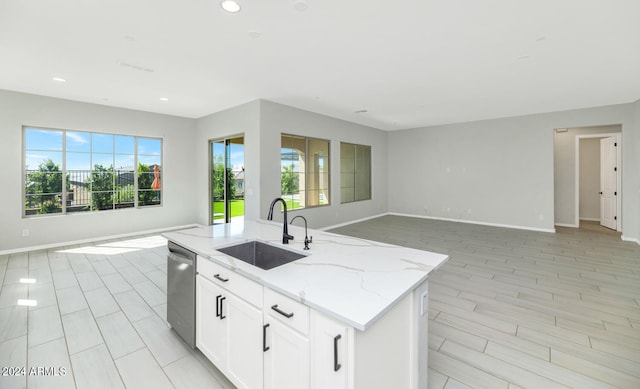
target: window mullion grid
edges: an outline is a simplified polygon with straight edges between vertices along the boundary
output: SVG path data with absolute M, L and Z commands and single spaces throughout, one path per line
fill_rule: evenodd
M 358 151 L 359 147 L 356 145 L 354 145 L 354 155 L 353 176 L 353 202 L 357 201 L 357 186 L 358 188 L 357 179 L 357 175 L 358 163 L 357 165 L 358 157 Z
M 224 222 L 229 224 L 230 220 L 230 216 L 228 210 L 228 205 L 229 201 L 228 194 L 229 196 L 228 189 L 228 172 L 227 172 L 229 160 L 230 144 L 230 139 L 224 139 L 223 168 L 223 193 L 224 215 Z
M 117 175 L 116 167 L 115 158 L 116 160 L 115 147 L 115 135 L 112 135 L 112 162 L 111 166 L 112 174 L 112 186 L 111 190 L 112 200 L 112 210 L 116 209 L 116 173 Z
M 305 159 L 304 179 L 305 177 L 304 184 L 305 182 L 304 189 L 305 204 L 304 208 L 307 208 L 309 203 L 309 199 L 308 194 L 309 194 L 308 187 L 309 176 L 308 172 L 310 163 L 309 162 L 309 157 L 308 148 L 309 138 L 305 137 L 305 147 L 304 151 Z
M 62 133 L 62 173 L 61 181 L 62 179 L 61 192 L 61 198 L 62 214 L 66 214 L 67 193 L 66 176 L 67 178 L 66 167 L 66 130 L 63 130 Z
M 93 188 L 94 190 L 93 161 L 93 133 L 90 133 L 89 138 L 89 173 L 88 171 L 90 186 L 90 190 L 89 192 L 91 196 L 90 198 L 91 200 L 89 205 L 90 209 L 90 211 L 94 211 L 94 203 L 93 198 L 95 194 L 94 193 Z
M 27 175 L 28 167 L 26 163 L 27 149 L 26 138 L 26 134 L 27 128 L 23 127 L 22 135 L 23 153 L 22 159 L 23 163 L 22 186 L 22 194 L 23 192 L 22 201 L 22 214 L 25 218 L 27 215 L 27 190 L 26 185 L 27 187 Z
M 139 200 L 138 175 L 138 137 L 134 137 L 134 161 L 133 172 L 134 180 L 133 178 L 134 184 L 134 207 L 137 208 L 139 207 L 139 203 L 138 198 Z

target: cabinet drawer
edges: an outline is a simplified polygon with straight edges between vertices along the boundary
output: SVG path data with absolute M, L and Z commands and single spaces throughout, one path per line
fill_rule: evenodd
M 306 306 L 292 299 L 265 287 L 264 290 L 264 304 L 263 311 L 276 319 L 281 321 L 296 330 L 305 335 L 308 335 L 309 331 L 309 307 Z
M 223 266 L 217 264 L 205 258 L 199 256 L 197 260 L 197 270 L 198 274 L 211 281 L 215 284 L 235 294 L 258 308 L 262 307 L 262 299 L 263 287 L 259 284 Z

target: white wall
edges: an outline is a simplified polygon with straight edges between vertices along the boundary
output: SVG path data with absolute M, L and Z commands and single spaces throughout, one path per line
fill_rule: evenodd
M 579 141 L 579 220 L 600 220 L 600 138 L 586 138 Z
M 391 212 L 437 217 L 534 229 L 554 230 L 554 129 L 622 123 L 623 139 L 632 138 L 638 129 L 634 127 L 634 112 L 631 103 L 611 106 L 438 126 L 391 132 L 389 136 L 389 208 Z M 623 144 L 623 231 L 631 237 L 638 237 L 638 208 L 640 202 L 636 191 L 640 168 L 631 157 L 637 147 L 637 139 Z M 568 207 L 571 213 L 574 207 Z
M 576 160 L 575 155 L 577 136 L 586 135 L 614 133 L 618 133 L 622 130 L 620 125 L 608 125 L 606 126 L 596 126 L 569 128 L 567 132 L 559 133 L 554 133 L 554 171 L 555 185 L 554 189 L 555 203 L 555 223 L 562 225 L 575 225 L 575 209 L 576 205 L 575 188 L 575 164 Z M 624 163 L 622 172 L 623 180 L 627 174 Z M 632 130 L 630 123 L 627 127 Z
M 194 207 L 195 193 L 192 186 L 195 176 L 192 168 L 195 161 L 192 151 L 195 120 L 182 118 L 20 93 L 0 90 L 0 167 L 0 180 L 3 189 L 0 194 L 0 251 L 123 234 L 193 223 L 195 218 Z M 22 125 L 163 138 L 163 206 L 54 216 L 22 218 L 23 157 Z M 29 237 L 22 238 L 22 229 L 29 229 Z
M 260 193 L 261 171 L 261 136 L 259 127 L 260 101 L 254 101 L 239 106 L 206 116 L 197 120 L 194 153 L 196 160 L 195 167 L 196 173 L 195 190 L 197 194 L 197 222 L 203 225 L 208 225 L 210 221 L 208 213 L 210 208 L 209 203 L 209 141 L 244 134 L 245 148 L 245 219 L 259 219 L 261 199 Z
M 268 207 L 272 199 L 281 195 L 280 173 L 280 157 L 281 133 L 321 138 L 331 140 L 330 159 L 330 182 L 331 188 L 330 205 L 291 212 L 291 216 L 300 214 L 306 217 L 311 227 L 318 228 L 342 223 L 372 216 L 387 212 L 387 193 L 388 189 L 387 170 L 387 133 L 377 129 L 263 100 L 260 109 L 261 153 L 260 217 L 265 218 L 268 211 Z M 372 200 L 340 204 L 340 141 L 372 146 Z M 281 220 L 280 215 L 275 214 L 274 219 Z
M 629 104 L 405 130 L 388 133 L 368 127 L 266 101 L 256 101 L 195 120 L 0 90 L 0 165 L 0 179 L 4 189 L 0 194 L 0 251 L 95 238 L 194 223 L 208 224 L 208 140 L 245 134 L 246 214 L 249 219 L 264 218 L 271 199 L 280 195 L 280 132 L 331 139 L 331 206 L 292 212 L 308 216 L 312 227 L 322 227 L 376 215 L 387 211 L 535 229 L 552 230 L 554 221 L 554 154 L 553 129 L 621 123 L 623 139 L 623 238 L 640 241 L 640 103 Z M 156 137 L 164 138 L 164 205 L 160 207 L 34 218 L 22 218 L 22 125 Z M 373 200 L 340 205 L 339 141 L 372 145 Z M 30 237 L 22 238 L 22 229 L 29 229 Z M 574 206 L 560 206 L 573 212 Z
M 623 159 L 627 161 L 627 165 L 640 166 L 640 100 L 634 103 L 635 118 L 635 131 L 632 133 L 625 133 L 623 139 L 630 144 L 635 143 L 635 148 L 629 148 L 628 155 L 623 155 Z M 628 183 L 630 187 L 625 193 L 628 193 L 633 199 L 628 202 L 635 203 L 636 207 L 635 210 L 637 217 L 636 221 L 637 225 L 635 235 L 631 231 L 625 230 L 623 232 L 623 238 L 635 240 L 640 245 L 640 174 L 636 172 L 636 179 L 635 183 L 631 182 Z M 622 203 L 624 208 L 626 203 Z

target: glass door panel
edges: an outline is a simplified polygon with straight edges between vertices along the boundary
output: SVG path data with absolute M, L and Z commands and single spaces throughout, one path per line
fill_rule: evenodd
M 210 173 L 211 178 L 210 191 L 211 208 L 210 219 L 211 224 L 227 223 L 244 218 L 244 193 L 245 189 L 244 176 L 244 137 L 238 137 L 212 141 L 210 143 L 211 162 Z

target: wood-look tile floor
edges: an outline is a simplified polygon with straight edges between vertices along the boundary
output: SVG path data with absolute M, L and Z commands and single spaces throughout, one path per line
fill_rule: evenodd
M 156 235 L 56 248 L 13 255 L 0 256 L 0 369 L 0 389 L 27 388 L 63 389 L 70 388 L 129 388 L 133 389 L 190 388 L 230 389 L 234 387 L 198 350 L 191 350 L 169 327 L 166 321 L 167 252 L 165 239 Z M 35 301 L 36 306 L 24 306 L 24 301 Z
M 620 241 L 620 235 L 590 224 L 580 230 L 559 228 L 556 235 L 403 217 L 389 216 L 338 228 L 335 232 L 448 254 L 452 259 L 430 278 L 429 388 L 485 387 L 506 388 L 572 387 L 576 388 L 603 387 L 640 388 L 640 245 Z M 201 388 L 230 388 L 234 387 L 197 351 L 189 350 L 166 325 L 166 241 L 158 235 L 37 251 L 0 257 L 0 367 L 26 368 L 26 375 L 0 374 L 0 388 Z M 37 306 L 29 307 L 16 304 L 18 300 L 37 300 Z M 30 367 L 43 369 L 29 375 Z
M 429 388 L 456 388 L 477 387 L 500 388 L 640 388 L 640 244 L 621 241 L 619 234 L 586 221 L 580 229 L 560 228 L 554 234 L 396 216 L 386 216 L 331 230 L 338 233 L 447 254 L 451 260 L 429 278 Z

